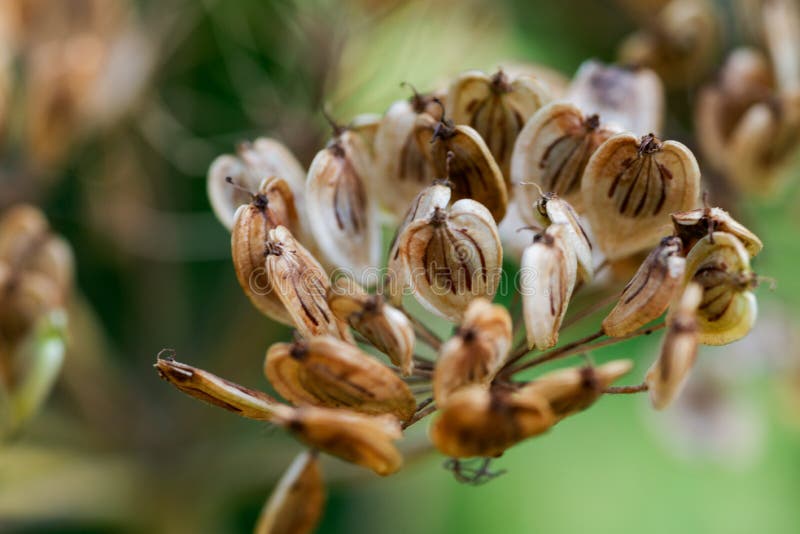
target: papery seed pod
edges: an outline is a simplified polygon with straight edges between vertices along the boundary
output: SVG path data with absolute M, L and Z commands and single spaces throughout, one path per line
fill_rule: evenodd
M 308 338 L 320 335 L 330 334 L 346 341 L 352 341 L 352 337 L 346 324 L 335 318 L 328 305 L 327 296 L 330 285 L 328 277 L 319 263 L 292 235 L 286 227 L 279 226 L 269 231 L 266 241 L 266 271 L 272 294 L 276 294 L 283 304 L 295 327 L 302 336 Z
M 493 298 L 499 284 L 502 265 L 502 247 L 495 222 L 488 210 L 478 202 L 470 199 L 463 199 L 456 202 L 447 210 L 436 207 L 429 218 L 414 221 L 405 228 L 399 238 L 399 254 L 407 273 L 404 278 L 410 280 L 415 296 L 420 303 L 434 313 L 452 321 L 460 320 L 470 302 L 479 297 Z
M 586 116 L 573 104 L 561 101 L 548 104 L 535 113 L 525 125 L 516 140 L 510 166 L 511 180 L 517 187 L 517 201 L 525 213 L 537 200 L 538 191 L 524 184 L 537 184 L 543 191 L 556 193 L 581 211 L 583 202 L 580 192 L 581 181 L 586 164 L 596 148 L 616 132 L 602 125 L 597 115 Z
M 651 18 L 650 23 L 624 40 L 619 51 L 619 59 L 623 64 L 652 68 L 668 86 L 676 88 L 685 87 L 702 78 L 707 72 L 712 63 L 718 46 L 719 36 L 718 17 L 712 1 L 704 0 L 673 0 Z
M 556 419 L 560 420 L 583 410 L 592 405 L 614 381 L 628 373 L 634 367 L 631 360 L 615 360 L 596 367 L 590 366 L 562 369 L 546 374 L 527 384 L 518 391 L 517 395 L 522 398 L 544 399 L 549 405 Z
M 763 248 L 763 244 L 760 238 L 743 225 L 731 217 L 728 212 L 718 207 L 706 207 L 671 214 L 676 236 L 680 237 L 683 243 L 684 253 L 688 253 L 700 239 L 715 231 L 721 231 L 735 236 L 744 246 L 751 257 L 755 257 Z
M 273 398 L 265 393 L 247 388 L 219 377 L 201 369 L 175 361 L 171 356 L 171 351 L 162 351 L 158 357 L 155 367 L 162 378 L 183 392 L 207 403 L 220 407 L 244 417 L 263 421 L 278 422 L 291 415 L 291 409 L 279 403 Z
M 16 271 L 10 268 L 5 264 L 0 263 L 0 321 L 0 338 L 13 347 L 27 335 L 38 319 L 50 311 L 64 306 L 64 289 L 48 276 L 32 271 Z
M 408 225 L 417 220 L 426 220 L 432 217 L 436 209 L 445 210 L 449 204 L 452 192 L 451 188 L 443 183 L 436 183 L 424 189 L 416 196 L 407 210 L 404 219 L 399 225 L 389 249 L 387 272 L 384 283 L 384 292 L 389 295 L 391 302 L 396 305 L 401 305 L 404 291 L 412 284 L 409 278 L 408 268 L 400 252 L 400 237 Z
M 334 408 L 345 408 L 368 414 L 391 414 L 402 420 L 407 420 L 414 414 L 416 407 L 415 399 L 407 385 L 388 367 L 355 346 L 330 336 L 323 336 L 293 343 L 278 343 L 271 346 L 267 353 L 264 370 L 269 381 L 281 395 L 295 405 L 310 405 Z
M 668 328 L 663 340 L 660 355 L 648 371 L 645 379 L 653 406 L 658 410 L 666 408 L 677 396 L 682 388 L 695 361 L 697 353 L 698 337 L 697 314 L 703 295 L 702 286 L 692 281 L 677 299 L 670 312 Z
M 505 61 L 500 63 L 507 75 L 511 78 L 526 76 L 534 78 L 545 87 L 547 93 L 553 98 L 562 98 L 565 94 L 568 88 L 570 82 L 569 78 L 559 71 L 548 66 L 529 62 Z
M 667 308 L 683 284 L 686 261 L 683 255 L 683 243 L 679 237 L 666 237 L 648 256 L 634 276 L 623 290 L 616 305 L 602 322 L 603 330 L 607 336 L 615 337 L 625 336 L 659 317 Z
M 587 165 L 582 185 L 582 191 L 588 218 L 598 245 L 609 259 L 618 259 L 653 246 L 670 230 L 669 213 L 695 208 L 699 194 L 700 170 L 694 156 L 688 148 L 675 141 L 661 141 L 650 134 L 639 139 L 631 133 L 622 133 L 611 138 L 598 148 Z
M 398 101 L 391 106 L 382 119 L 375 138 L 376 166 L 376 179 L 387 181 L 376 188 L 376 195 L 384 206 L 397 216 L 404 214 L 415 197 L 437 177 L 429 155 L 430 148 L 423 143 L 418 129 L 426 127 L 424 121 L 418 124 L 417 119 L 421 114 L 429 115 L 434 122 L 441 118 L 442 108 L 432 95 L 415 93 L 411 98 Z
M 306 451 L 298 455 L 284 474 L 263 508 L 253 534 L 312 534 L 319 521 L 324 507 L 325 493 L 318 457 L 315 452 Z
M 761 2 L 763 18 L 764 35 L 774 69 L 778 89 L 785 91 L 795 91 L 800 90 L 800 8 L 794 0 L 771 0 Z
M 305 186 L 305 172 L 294 156 L 282 143 L 270 138 L 259 138 L 252 142 L 241 143 L 237 148 L 237 156 L 227 154 L 217 157 L 210 166 L 207 177 L 207 193 L 215 214 L 222 224 L 230 230 L 233 226 L 234 216 L 239 206 L 250 203 L 253 196 L 246 191 L 256 191 L 265 179 L 275 177 L 283 179 L 290 189 L 298 205 L 302 205 Z M 229 178 L 240 187 L 232 187 L 228 180 Z
M 380 227 L 377 217 L 376 203 L 371 200 L 367 182 L 370 170 L 368 149 L 359 135 L 347 129 L 336 127 L 334 137 L 326 148 L 318 152 L 310 167 L 306 184 L 306 205 L 311 231 L 324 260 L 332 266 L 347 269 L 357 280 L 362 281 L 368 270 L 378 265 L 381 245 Z
M 477 384 L 488 386 L 505 362 L 511 346 L 512 329 L 511 318 L 507 310 L 503 306 L 491 304 L 488 300 L 481 298 L 471 302 L 464 315 L 464 320 L 454 336 L 442 345 L 435 368 L 433 382 L 434 399 L 438 406 L 443 406 L 452 393 L 466 386 Z
M 738 239 L 732 235 L 722 232 L 715 232 L 698 241 L 687 257 L 685 283 L 696 282 L 703 288 L 703 297 L 698 309 L 698 342 L 708 345 L 723 345 L 734 341 L 746 335 L 752 327 L 757 314 L 757 304 L 752 289 L 757 283 L 756 277 L 750 268 L 748 252 Z
M 379 475 L 386 476 L 398 471 L 402 465 L 402 456 L 393 443 L 402 437 L 401 426 L 393 416 L 372 416 L 345 410 L 306 406 L 295 409 L 283 423 L 301 442 L 349 462 L 369 468 Z
M 555 422 L 555 418 L 546 400 L 532 395 L 521 396 L 512 391 L 497 389 L 488 390 L 480 385 L 466 387 L 452 394 L 429 430 L 430 439 L 439 451 L 448 456 L 457 458 L 498 456 L 512 446 L 526 439 L 546 432 Z
M 334 283 L 328 296 L 329 306 L 336 317 L 345 322 L 369 341 L 379 350 L 388 356 L 392 363 L 400 367 L 401 373 L 405 376 L 409 376 L 413 370 L 414 364 L 413 356 L 415 341 L 415 335 L 413 327 L 405 314 L 385 302 L 381 295 L 370 295 L 352 279 L 339 278 Z
M 498 223 L 505 215 L 508 203 L 508 190 L 502 173 L 485 142 L 473 128 L 465 125 L 454 125 L 452 121 L 443 117 L 438 121 L 429 115 L 423 114 L 417 118 L 417 138 L 421 146 L 427 147 L 429 160 L 433 163 L 436 176 L 446 176 L 452 184 L 454 200 L 473 199 L 486 207 Z
M 560 326 L 565 314 L 576 283 L 577 264 L 574 249 L 569 245 L 567 225 L 557 224 L 549 227 L 542 233 L 536 236 L 533 243 L 523 252 L 519 282 L 523 305 L 523 315 L 529 348 L 545 349 L 553 346 L 557 343 Z
M 528 211 L 526 219 L 532 226 L 546 228 L 554 224 L 562 224 L 566 227 L 565 238 L 576 255 L 578 280 L 588 282 L 592 280 L 594 272 L 592 246 L 588 235 L 578 215 L 570 204 L 553 193 L 546 193 L 538 198 Z
M 611 128 L 628 131 L 640 136 L 652 132 L 658 134 L 662 126 L 664 111 L 664 91 L 661 81 L 655 73 L 648 69 L 632 69 L 614 66 L 606 66 L 594 60 L 583 62 L 575 75 L 566 98 L 585 114 L 589 116 L 597 114 L 604 125 Z
M 447 98 L 448 106 L 452 119 L 456 123 L 470 126 L 483 138 L 506 180 L 506 185 L 510 191 L 511 183 L 509 170 L 512 150 L 518 135 L 529 118 L 552 98 L 546 88 L 534 78 L 526 76 L 517 76 L 511 77 L 501 70 L 491 76 L 481 71 L 467 71 L 458 76 L 450 85 Z
M 301 231 L 301 226 L 291 190 L 286 182 L 279 178 L 269 178 L 264 180 L 249 204 L 240 206 L 237 210 L 231 230 L 231 248 L 234 267 L 240 286 L 256 308 L 272 319 L 287 325 L 293 325 L 292 317 L 286 309 L 278 294 L 273 290 L 267 275 L 265 263 L 266 243 L 270 230 L 283 226 L 294 232 Z

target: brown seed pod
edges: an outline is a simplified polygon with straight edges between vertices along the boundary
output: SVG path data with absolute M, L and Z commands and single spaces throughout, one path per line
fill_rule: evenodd
M 555 423 L 555 418 L 546 399 L 532 395 L 521 396 L 512 391 L 497 388 L 489 390 L 478 385 L 461 388 L 449 397 L 439 416 L 432 424 L 429 431 L 431 441 L 441 453 L 454 458 L 479 457 L 493 457 L 501 455 L 505 450 L 526 439 L 544 433 Z
M 545 86 L 532 77 L 524 76 L 510 77 L 500 69 L 494 76 L 478 71 L 467 71 L 458 76 L 450 86 L 447 99 L 448 105 L 453 121 L 457 124 L 467 125 L 474 129 L 484 140 L 505 178 L 507 188 L 511 188 L 510 169 L 511 154 L 518 135 L 529 118 L 539 109 L 551 99 Z
M 562 369 L 545 374 L 521 388 L 517 393 L 518 397 L 525 398 L 544 399 L 549 405 L 556 419 L 559 420 L 584 410 L 593 404 L 614 381 L 628 373 L 634 367 L 631 360 L 615 360 L 596 367 L 591 366 Z
M 670 229 L 669 213 L 695 208 L 698 201 L 700 172 L 697 162 L 689 149 L 675 141 L 662 142 L 649 134 L 640 139 L 629 133 L 622 133 L 611 138 L 598 148 L 587 165 L 582 185 L 582 191 L 586 213 L 599 246 L 609 259 L 618 259 L 655 245 Z
M 331 284 L 320 263 L 299 243 L 295 239 L 286 227 L 279 226 L 269 231 L 266 240 L 266 271 L 272 294 L 276 294 L 283 304 L 295 327 L 302 336 L 308 338 L 321 335 L 329 334 L 347 341 L 353 340 L 346 324 L 336 318 L 328 307 L 327 294 Z
M 269 381 L 283 397 L 296 405 L 309 405 L 336 408 L 345 408 L 368 414 L 391 414 L 404 421 L 410 418 L 415 412 L 416 404 L 414 397 L 406 384 L 386 366 L 357 347 L 330 336 L 321 336 L 291 344 L 279 343 L 272 345 L 267 353 L 264 370 Z
M 231 229 L 234 222 L 234 216 L 239 206 L 250 203 L 253 197 L 247 191 L 256 191 L 266 178 L 276 177 L 283 179 L 291 191 L 298 205 L 302 205 L 305 186 L 305 172 L 292 153 L 281 143 L 273 139 L 259 138 L 252 142 L 241 143 L 237 149 L 237 156 L 226 154 L 216 158 L 209 169 L 207 177 L 207 193 L 215 215 L 226 228 Z M 241 187 L 231 187 L 228 178 Z
M 4 263 L 0 263 L 0 339 L 12 347 L 23 340 L 37 321 L 49 311 L 61 308 L 65 305 L 63 289 L 49 277 L 33 271 L 15 271 L 11 269 Z
M 471 127 L 464 125 L 455 125 L 443 116 L 438 121 L 429 115 L 423 114 L 417 118 L 416 132 L 419 144 L 427 148 L 429 161 L 433 164 L 436 176 L 446 176 L 453 185 L 453 200 L 472 199 L 484 205 L 491 213 L 495 221 L 500 222 L 505 215 L 508 203 L 508 191 L 501 171 L 481 136 Z
M 653 406 L 658 410 L 666 408 L 679 394 L 697 357 L 698 335 L 697 314 L 703 295 L 702 286 L 692 281 L 677 299 L 670 312 L 668 329 L 663 340 L 660 355 L 648 371 L 645 379 Z
M 419 115 L 425 114 L 435 121 L 441 118 L 442 108 L 435 100 L 433 95 L 415 93 L 411 98 L 398 101 L 391 106 L 382 119 L 375 138 L 376 158 L 376 179 L 387 181 L 376 189 L 376 194 L 384 206 L 397 216 L 402 216 L 422 189 L 430 185 L 436 177 L 434 166 L 429 157 L 430 146 L 425 145 L 418 130 L 426 127 L 427 121 L 417 122 Z
M 347 129 L 336 127 L 334 137 L 326 148 L 318 152 L 310 167 L 306 184 L 306 208 L 309 215 L 310 229 L 324 260 L 332 266 L 348 270 L 357 280 L 362 281 L 369 269 L 378 265 L 381 245 L 380 226 L 377 218 L 376 203 L 371 200 L 368 185 L 370 167 L 368 149 L 363 140 L 357 133 Z
M 760 238 L 743 225 L 731 217 L 727 211 L 717 207 L 706 207 L 671 214 L 676 236 L 681 238 L 684 248 L 684 253 L 688 253 L 700 239 L 712 232 L 719 231 L 734 235 L 744 246 L 751 257 L 755 257 L 763 248 L 763 244 Z
M 750 256 L 742 243 L 733 235 L 722 232 L 713 232 L 697 242 L 687 257 L 685 283 L 696 282 L 703 288 L 702 299 L 698 309 L 698 342 L 708 345 L 724 345 L 744 337 L 751 329 L 755 321 L 757 313 L 757 303 L 752 290 L 757 283 L 756 275 L 751 270 L 749 262 Z
M 295 409 L 284 421 L 285 427 L 304 443 L 349 462 L 369 468 L 379 475 L 386 476 L 398 471 L 402 465 L 402 456 L 393 443 L 402 437 L 400 424 L 394 417 L 386 415 L 380 416 L 372 416 L 346 410 L 306 406 Z
M 640 136 L 651 132 L 658 134 L 662 126 L 664 111 L 664 90 L 658 75 L 648 69 L 632 69 L 614 66 L 606 66 L 594 60 L 583 62 L 575 75 L 566 98 L 589 116 L 597 114 L 605 125 L 611 128 L 631 132 Z
M 523 316 L 529 348 L 545 349 L 554 346 L 557 342 L 559 329 L 564 317 L 576 283 L 577 263 L 574 251 L 568 238 L 568 228 L 562 224 L 555 224 L 536 236 L 533 243 L 523 252 L 519 280 L 523 306 Z
M 429 218 L 414 221 L 405 228 L 399 238 L 399 254 L 406 273 L 403 278 L 410 281 L 418 301 L 431 311 L 451 321 L 460 321 L 470 301 L 480 297 L 493 298 L 499 284 L 502 265 L 502 247 L 495 222 L 488 210 L 478 202 L 470 199 L 463 199 L 456 202 L 447 210 L 436 207 Z
M 647 26 L 626 38 L 619 49 L 619 58 L 623 64 L 652 68 L 670 88 L 684 88 L 701 79 L 708 71 L 712 64 L 717 51 L 720 33 L 717 13 L 712 2 L 705 0 L 672 0 L 651 18 Z
M 597 115 L 586 116 L 573 104 L 561 101 L 548 104 L 535 113 L 525 125 L 516 140 L 510 166 L 511 181 L 517 186 L 517 200 L 524 214 L 538 201 L 538 191 L 526 184 L 537 184 L 543 191 L 554 193 L 568 201 L 578 210 L 582 210 L 583 201 L 580 190 L 582 176 L 589 159 L 597 147 L 616 132 L 602 125 Z
M 328 303 L 335 316 L 350 325 L 354 330 L 362 335 L 379 350 L 388 356 L 395 365 L 399 366 L 404 376 L 409 376 L 413 370 L 414 364 L 413 358 L 415 339 L 414 329 L 407 317 L 400 311 L 386 303 L 381 295 L 370 295 L 352 279 L 340 278 L 334 282 L 328 296 Z
M 441 347 L 435 369 L 433 381 L 434 398 L 438 406 L 443 406 L 452 393 L 466 386 L 477 384 L 488 386 L 505 362 L 511 345 L 512 329 L 511 319 L 507 310 L 499 305 L 492 305 L 488 300 L 482 298 L 471 301 L 464 316 L 464 320 L 455 335 Z
M 155 367 L 162 378 L 183 392 L 195 398 L 245 417 L 263 421 L 278 422 L 292 413 L 290 408 L 277 402 L 274 398 L 262 392 L 249 389 L 192 366 L 175 361 L 170 355 L 162 356 L 165 351 L 159 354 Z
M 313 452 L 307 451 L 298 455 L 284 474 L 262 510 L 254 531 L 255 534 L 312 534 L 321 517 L 325 499 L 325 491 L 317 454 Z
M 624 337 L 657 318 L 664 312 L 680 290 L 683 283 L 686 261 L 683 255 L 683 243 L 679 237 L 666 237 L 648 256 L 634 276 L 623 290 L 619 300 L 602 324 L 605 334 L 612 337 Z
M 265 263 L 266 243 L 269 231 L 283 225 L 293 232 L 302 231 L 294 201 L 294 197 L 287 183 L 280 178 L 268 178 L 263 181 L 257 193 L 252 196 L 250 203 L 238 207 L 231 230 L 231 248 L 235 272 L 241 288 L 257 309 L 272 319 L 287 325 L 292 325 L 293 321 L 278 295 L 273 289 L 267 276 Z
M 771 0 L 760 3 L 763 20 L 764 36 L 775 73 L 777 87 L 783 91 L 795 91 L 800 90 L 800 8 L 794 0 Z

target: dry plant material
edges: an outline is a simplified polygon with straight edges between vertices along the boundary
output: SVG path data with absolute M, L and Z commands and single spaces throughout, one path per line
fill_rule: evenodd
M 597 244 L 609 259 L 619 259 L 657 244 L 660 238 L 670 231 L 669 213 L 695 208 L 699 198 L 700 169 L 690 149 L 675 141 L 661 141 L 652 135 L 646 135 L 640 139 L 630 133 L 622 133 L 611 138 L 598 148 L 588 163 L 582 185 L 583 200 L 587 208 L 586 214 L 593 229 Z
M 277 486 L 263 508 L 254 531 L 255 534 L 309 534 L 313 532 L 321 517 L 325 499 L 325 491 L 317 453 L 306 451 L 297 456 L 280 480 Z
M 729 213 L 718 207 L 706 207 L 682 212 L 676 212 L 671 215 L 676 236 L 680 238 L 687 253 L 698 241 L 712 232 L 719 231 L 732 235 L 738 239 L 749 253 L 751 257 L 755 257 L 763 247 L 763 243 L 753 232 L 731 217 Z

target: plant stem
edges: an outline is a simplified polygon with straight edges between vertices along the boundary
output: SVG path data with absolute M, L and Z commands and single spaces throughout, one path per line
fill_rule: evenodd
M 643 383 L 638 385 L 622 386 L 611 386 L 604 390 L 604 394 L 633 394 L 646 391 L 649 389 L 647 383 Z
M 418 337 L 436 351 L 438 352 L 442 344 L 442 341 L 437 334 L 436 334 L 414 316 L 407 312 L 404 308 L 399 308 L 406 316 L 412 324 Z

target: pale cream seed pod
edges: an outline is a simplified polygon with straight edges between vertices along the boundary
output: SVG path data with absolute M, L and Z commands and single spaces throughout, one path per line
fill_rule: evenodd
M 253 534 L 311 534 L 319 523 L 323 510 L 325 498 L 325 490 L 317 453 L 306 450 L 298 455 L 284 474 L 262 509 Z
M 684 245 L 679 237 L 667 237 L 650 253 L 634 276 L 623 290 L 616 305 L 601 323 L 605 334 L 611 337 L 623 337 L 661 316 L 682 288 L 686 261 L 683 255 Z
M 772 64 L 775 72 L 776 84 L 781 91 L 800 91 L 800 8 L 795 0 L 771 0 L 761 2 L 763 21 L 764 36 L 769 51 Z
M 334 267 L 347 270 L 350 275 L 363 282 L 371 269 L 378 265 L 381 246 L 380 226 L 377 216 L 377 206 L 372 198 L 368 184 L 370 168 L 368 149 L 361 137 L 353 131 L 337 128 L 334 138 L 327 147 L 318 152 L 310 167 L 306 184 L 306 207 L 311 231 L 324 261 Z
M 507 188 L 511 188 L 510 168 L 511 154 L 520 131 L 531 116 L 551 99 L 548 89 L 535 78 L 526 76 L 510 76 L 502 70 L 491 76 L 481 71 L 468 71 L 459 75 L 450 85 L 447 99 L 449 111 L 453 122 L 472 127 L 484 140 L 505 178 Z
M 422 305 L 432 312 L 451 321 L 460 321 L 470 302 L 481 297 L 492 299 L 500 282 L 503 252 L 496 224 L 490 212 L 481 204 L 471 199 L 461 199 L 445 210 L 437 207 L 429 218 L 416 220 L 405 228 L 399 238 L 399 254 L 406 273 L 402 278 L 410 281 L 415 296 Z
M 677 298 L 671 309 L 668 324 L 668 328 L 663 340 L 660 355 L 647 372 L 645 380 L 653 407 L 658 410 L 666 408 L 679 394 L 696 359 L 698 344 L 698 326 L 697 321 L 698 309 L 703 299 L 703 288 L 697 283 L 691 282 Z
M 558 340 L 558 333 L 576 284 L 577 264 L 575 254 L 568 236 L 569 229 L 563 224 L 550 225 L 543 233 L 535 235 L 534 241 L 523 253 L 519 281 L 523 307 L 523 316 L 526 332 L 528 347 L 542 350 L 554 346 Z
M 291 343 L 278 343 L 271 346 L 267 353 L 264 366 L 265 374 L 278 393 L 293 404 L 299 406 L 308 405 L 335 408 L 344 408 L 368 414 L 391 414 L 403 421 L 408 420 L 415 412 L 416 402 L 408 386 L 390 368 L 357 347 L 330 336 L 321 336 Z
M 582 176 L 589 159 L 599 145 L 617 132 L 600 123 L 599 115 L 585 116 L 578 107 L 566 101 L 556 101 L 543 106 L 527 122 L 517 138 L 510 163 L 510 177 L 516 188 L 517 201 L 524 214 L 536 203 L 539 192 L 528 184 L 537 184 L 542 191 L 554 193 L 568 201 L 578 210 L 582 210 L 583 200 L 580 191 Z
M 566 98 L 588 116 L 597 114 L 604 125 L 613 129 L 629 131 L 639 136 L 651 133 L 658 134 L 661 130 L 664 113 L 664 90 L 658 75 L 648 68 L 634 69 L 615 66 L 607 66 L 592 59 L 583 63 L 575 74 Z
M 289 149 L 277 140 L 261 137 L 252 142 L 241 143 L 237 148 L 237 155 L 224 154 L 218 157 L 212 162 L 207 175 L 207 193 L 215 215 L 226 228 L 230 230 L 234 222 L 234 216 L 239 206 L 249 203 L 253 196 L 246 191 L 255 192 L 265 178 L 276 177 L 283 179 L 291 190 L 297 204 L 302 206 L 305 184 L 305 171 Z M 240 187 L 234 187 L 228 182 L 229 178 Z
M 619 259 L 653 246 L 671 229 L 669 214 L 695 208 L 698 202 L 700 183 L 700 172 L 698 164 L 692 152 L 682 144 L 675 141 L 661 141 L 650 134 L 640 139 L 629 133 L 621 133 L 609 139 L 598 148 L 587 165 L 582 184 L 583 198 L 587 216 L 597 243 L 604 254 L 611 260 Z
M 686 254 L 701 239 L 712 232 L 719 231 L 734 235 L 744 246 L 751 257 L 755 257 L 763 248 L 763 244 L 759 237 L 743 225 L 731 217 L 728 212 L 718 207 L 706 207 L 671 214 L 675 235 L 681 238 Z
M 488 387 L 505 362 L 511 346 L 512 324 L 508 311 L 500 305 L 493 305 L 488 300 L 481 298 L 472 301 L 467 309 L 462 323 L 455 335 L 442 345 L 434 371 L 433 384 L 434 399 L 438 406 L 444 406 L 451 394 L 466 386 L 478 384 Z
M 271 289 L 270 294 L 275 294 L 283 304 L 294 326 L 302 337 L 309 338 L 321 335 L 329 334 L 349 342 L 354 341 L 346 324 L 335 317 L 329 307 L 327 300 L 330 283 L 327 275 L 317 260 L 292 235 L 286 227 L 279 226 L 268 233 L 265 246 L 267 279 Z
M 328 303 L 335 316 L 346 323 L 370 342 L 379 350 L 388 356 L 391 361 L 400 368 L 402 374 L 409 377 L 414 367 L 414 356 L 415 335 L 413 326 L 404 313 L 385 302 L 381 295 L 370 295 L 359 285 L 354 280 L 342 277 L 334 282 L 328 296 Z
M 724 345 L 742 338 L 751 330 L 757 315 L 757 303 L 752 289 L 757 285 L 757 278 L 750 268 L 750 256 L 742 243 L 733 235 L 722 232 L 713 232 L 697 242 L 687 257 L 685 283 L 696 282 L 702 287 L 703 293 L 697 316 L 699 343 L 710 345 Z

